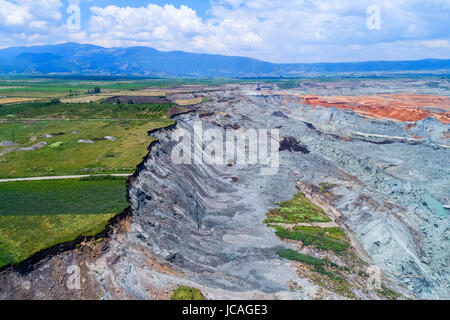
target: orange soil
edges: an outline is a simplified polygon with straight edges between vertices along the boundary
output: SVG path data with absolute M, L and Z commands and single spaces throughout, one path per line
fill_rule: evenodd
M 343 109 L 349 109 L 369 117 L 380 118 L 410 122 L 415 122 L 422 119 L 433 117 L 445 124 L 450 124 L 450 98 L 442 96 L 417 94 L 381 94 L 370 96 L 326 96 L 304 95 L 296 95 L 296 97 L 301 98 L 302 102 L 312 106 L 335 107 Z M 430 108 L 443 110 L 433 110 Z

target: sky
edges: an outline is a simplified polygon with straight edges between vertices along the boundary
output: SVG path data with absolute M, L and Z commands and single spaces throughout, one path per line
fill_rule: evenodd
M 70 42 L 87 43 L 107 47 L 149 46 L 162 51 L 181 50 L 191 52 L 246 56 L 272 62 L 294 63 L 307 62 L 336 62 L 382 60 L 414 60 L 428 58 L 450 59 L 450 0 L 200 0 L 27 0 L 0 0 L 0 48 L 23 45 L 27 46 Z

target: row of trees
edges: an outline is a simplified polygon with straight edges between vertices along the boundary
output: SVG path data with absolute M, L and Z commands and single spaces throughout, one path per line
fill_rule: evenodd
M 128 99 L 127 103 L 130 104 L 134 104 L 134 101 L 132 99 Z M 117 104 L 121 104 L 121 100 L 118 98 L 116 101 Z
M 88 89 L 86 93 L 87 94 L 91 95 L 93 94 L 97 94 L 101 93 L 101 88 L 99 87 L 95 87 L 92 89 Z M 76 96 L 81 94 L 81 92 L 79 91 L 73 90 L 69 90 L 69 96 Z

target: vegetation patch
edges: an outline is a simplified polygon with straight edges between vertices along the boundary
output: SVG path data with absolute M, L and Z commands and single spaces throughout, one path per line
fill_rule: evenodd
M 170 299 L 173 300 L 206 300 L 200 290 L 193 288 L 185 286 L 181 286 L 175 290 Z
M 380 296 L 390 300 L 394 300 L 400 297 L 402 295 L 393 290 L 387 287 L 383 284 L 382 283 L 381 289 L 377 290 L 377 294 Z
M 55 142 L 51 144 L 50 143 L 49 148 L 53 149 L 57 149 L 64 143 L 62 142 Z
M 284 223 L 288 224 L 308 222 L 327 222 L 332 221 L 324 212 L 320 207 L 316 205 L 306 197 L 303 193 L 299 192 L 299 193 L 295 195 L 293 199 L 283 202 L 277 204 L 281 207 L 272 210 L 267 213 L 267 217 L 264 221 L 268 224 L 273 223 Z
M 277 236 L 283 239 L 289 239 L 298 241 L 302 241 L 303 245 L 307 246 L 312 245 L 319 249 L 328 250 L 332 250 L 337 253 L 340 254 L 346 251 L 349 246 L 348 240 L 344 232 L 340 228 L 336 227 L 326 228 L 303 226 L 297 226 L 292 231 L 279 226 L 272 226 L 275 228 Z
M 277 251 L 277 254 L 281 257 L 290 260 L 298 261 L 306 263 L 310 265 L 323 265 L 325 262 L 325 260 L 313 257 L 313 256 L 306 255 L 298 252 L 298 251 L 290 249 L 281 249 Z
M 329 192 L 332 189 L 337 186 L 336 184 L 332 184 L 323 182 L 324 183 L 320 183 L 318 187 L 321 193 L 325 193 Z
M 350 270 L 346 267 L 342 267 L 326 259 L 321 259 L 308 255 L 302 254 L 295 250 L 289 249 L 282 249 L 277 251 L 278 255 L 287 259 L 304 263 L 310 266 L 308 269 L 314 273 L 312 278 L 316 284 L 327 288 L 341 295 L 353 298 L 354 296 L 350 289 L 351 285 L 346 279 L 344 272 L 349 272 Z

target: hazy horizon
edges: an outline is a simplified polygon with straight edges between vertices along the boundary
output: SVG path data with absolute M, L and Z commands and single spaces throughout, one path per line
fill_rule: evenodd
M 236 57 L 249 58 L 258 60 L 262 62 L 267 62 L 275 64 L 329 64 L 352 63 L 379 62 L 395 62 L 408 61 L 415 62 L 413 61 L 432 60 L 450 60 L 450 58 L 445 59 L 433 58 L 410 59 L 396 60 L 391 60 L 387 59 L 381 60 L 367 60 L 345 61 L 333 61 L 303 62 L 280 62 L 282 63 L 273 62 L 262 59 L 245 56 L 233 55 L 220 54 L 199 52 L 193 52 L 181 50 L 159 50 L 155 48 L 148 46 L 143 45 L 139 46 L 131 46 L 109 47 L 105 47 L 89 43 L 67 42 L 62 42 L 60 43 L 51 44 L 33 45 L 22 45 L 0 48 L 0 51 L 11 48 L 26 47 L 30 48 L 34 47 L 45 46 L 54 46 L 71 44 L 84 45 L 91 45 L 96 46 L 107 49 L 124 48 L 124 49 L 136 47 L 144 47 L 154 49 L 161 52 L 177 52 L 177 51 L 194 54 L 218 55 L 232 57 Z

